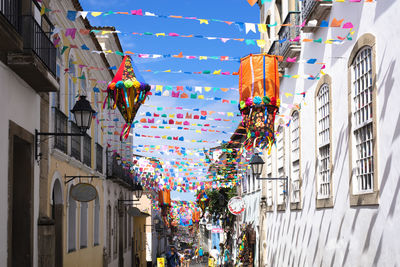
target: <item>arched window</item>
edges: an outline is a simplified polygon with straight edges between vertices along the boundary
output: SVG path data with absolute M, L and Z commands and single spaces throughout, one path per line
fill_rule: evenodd
M 351 159 L 350 163 L 351 179 L 351 194 L 350 205 L 365 205 L 378 204 L 378 181 L 377 177 L 376 118 L 376 82 L 375 37 L 370 34 L 365 34 L 358 40 L 353 49 L 349 61 L 349 87 L 350 91 L 349 95 L 350 109 L 351 114 L 349 124 L 351 125 L 350 150 Z
M 93 227 L 94 232 L 93 237 L 93 242 L 94 246 L 96 246 L 100 244 L 100 222 L 100 205 L 99 196 L 97 196 L 94 203 L 93 208 L 94 206 L 93 215 L 94 213 L 93 224 L 94 224 Z
M 68 206 L 68 252 L 71 252 L 76 250 L 76 220 L 77 204 L 75 200 L 74 200 L 69 191 Z
M 286 176 L 285 167 L 285 128 L 281 125 L 277 127 L 276 138 L 277 163 L 276 168 L 277 166 L 277 177 L 281 178 Z M 278 211 L 282 208 L 284 209 L 285 207 L 284 203 L 285 199 L 285 186 L 284 181 L 279 181 L 278 179 L 277 184 L 277 199 Z M 284 205 L 282 207 L 280 205 Z
M 107 253 L 109 262 L 111 261 L 112 249 L 112 213 L 112 209 L 110 204 L 108 204 L 107 209 Z
M 88 203 L 86 202 L 81 202 L 80 207 L 80 248 L 85 248 L 87 247 L 88 231 Z
M 332 174 L 331 172 L 332 168 L 331 134 L 332 136 L 331 122 L 332 118 L 331 109 L 331 92 L 330 88 L 331 80 L 329 75 L 324 75 L 317 86 L 317 90 L 315 95 L 316 121 L 316 151 L 317 173 L 316 177 L 317 189 L 316 193 L 317 199 L 317 208 L 329 207 L 333 207 L 332 192 Z
M 296 110 L 292 112 L 292 120 L 290 125 L 291 149 L 291 203 L 293 203 L 296 205 L 292 205 L 292 208 L 301 208 L 296 204 L 300 204 L 301 195 L 300 180 L 300 156 L 299 158 L 300 150 L 300 123 L 299 112 L 300 111 Z
M 119 206 L 115 205 L 114 210 L 114 219 L 113 236 L 113 254 L 115 259 L 117 257 L 118 247 L 118 234 L 119 236 L 118 228 L 118 207 Z
M 68 79 L 68 97 L 69 95 L 68 102 L 68 109 L 69 119 L 72 120 L 72 114 L 70 111 L 74 105 L 75 103 L 76 89 L 76 85 L 75 83 L 77 78 L 76 75 L 76 68 L 74 63 L 75 59 L 71 52 L 68 63 L 68 74 L 69 72 Z

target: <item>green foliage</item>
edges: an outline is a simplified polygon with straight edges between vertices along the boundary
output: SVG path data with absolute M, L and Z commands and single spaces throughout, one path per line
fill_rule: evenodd
M 208 209 L 211 214 L 228 214 L 229 212 L 227 206 L 228 203 L 231 198 L 237 195 L 236 188 L 237 187 L 232 187 L 234 188 L 222 188 L 218 190 L 212 189 L 206 190 L 206 193 L 209 199 L 208 202 Z

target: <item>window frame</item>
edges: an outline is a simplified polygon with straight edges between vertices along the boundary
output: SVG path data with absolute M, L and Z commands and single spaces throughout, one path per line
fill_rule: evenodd
M 377 76 L 376 69 L 376 40 L 375 36 L 369 33 L 366 33 L 359 38 L 351 51 L 348 62 L 348 120 L 349 128 L 348 126 L 349 146 L 349 184 L 350 206 L 362 206 L 379 205 L 379 184 L 378 174 L 379 176 L 378 167 L 378 141 L 379 143 L 377 132 L 377 91 L 376 80 Z M 372 147 L 373 151 L 372 153 L 373 159 L 372 163 L 373 165 L 373 177 L 372 182 L 373 184 L 371 192 L 359 193 L 360 192 L 354 193 L 353 183 L 355 183 L 353 166 L 355 166 L 354 161 L 355 158 L 353 145 L 355 141 L 354 139 L 353 114 L 353 70 L 352 70 L 354 62 L 356 58 L 362 50 L 367 47 L 371 48 L 371 57 L 372 103 L 372 124 L 373 143 Z
M 283 177 L 287 177 L 286 164 L 286 128 L 282 119 L 281 120 L 280 118 L 279 123 L 277 126 L 277 132 L 281 127 L 282 131 L 280 134 L 282 134 L 282 149 L 283 153 L 282 158 L 282 163 L 280 166 L 279 161 L 279 148 L 278 139 L 276 138 L 277 141 L 276 146 L 276 163 L 277 177 L 281 177 L 280 174 L 280 169 L 283 169 Z M 277 207 L 277 211 L 283 211 L 286 209 L 286 205 L 288 194 L 288 192 L 284 193 L 283 194 L 283 200 L 281 204 L 279 201 L 279 194 L 281 187 L 284 191 L 285 185 L 288 181 L 282 181 L 278 180 L 276 184 L 277 199 L 276 200 Z
M 331 208 L 334 206 L 333 195 L 333 148 L 332 144 L 333 140 L 333 132 L 332 117 L 333 113 L 332 110 L 333 106 L 332 99 L 332 78 L 328 74 L 324 74 L 321 78 L 318 83 L 315 92 L 315 122 L 315 156 L 317 165 L 315 169 L 315 186 L 316 192 L 315 196 L 316 200 L 316 208 Z M 319 151 L 320 147 L 318 139 L 319 135 L 318 119 L 319 117 L 318 111 L 319 107 L 319 102 L 318 98 L 321 90 L 326 84 L 329 88 L 328 94 L 329 108 L 329 143 L 323 144 L 321 147 L 325 146 L 329 144 L 329 171 L 330 171 L 329 175 L 330 185 L 329 183 L 330 195 L 326 198 L 319 198 L 318 193 L 318 188 L 320 176 L 319 175 Z
M 72 186 L 70 186 L 68 191 L 68 195 L 67 218 L 67 244 L 66 249 L 67 247 L 67 253 L 71 253 L 77 250 L 77 220 L 78 218 L 77 213 L 78 205 L 77 201 L 72 198 L 71 193 Z M 74 207 L 74 215 L 71 221 L 71 216 L 70 211 L 71 213 L 72 204 L 74 204 L 73 209 Z M 73 230 L 73 233 L 72 238 L 74 240 L 70 240 L 71 230 Z M 70 228 L 72 227 L 71 223 L 73 223 L 73 229 Z
M 289 127 L 290 140 L 289 144 L 290 154 L 290 178 L 289 180 L 290 184 L 289 188 L 290 188 L 289 196 L 290 200 L 290 209 L 293 210 L 298 210 L 302 209 L 302 188 L 301 165 L 301 121 L 300 110 L 296 107 L 295 106 L 290 112 L 292 119 L 291 123 Z M 293 123 L 293 114 L 297 112 L 298 114 L 298 158 L 295 160 L 293 160 L 293 148 L 292 150 L 293 142 L 293 129 L 292 131 Z M 293 188 L 293 163 L 295 162 L 298 161 L 298 173 L 299 195 L 299 201 L 297 202 L 293 202 L 292 194 L 294 189 Z

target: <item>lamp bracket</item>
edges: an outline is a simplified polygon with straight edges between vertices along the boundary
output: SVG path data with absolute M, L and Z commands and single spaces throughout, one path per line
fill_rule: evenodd
M 77 178 L 101 178 L 98 176 L 79 176 L 81 175 L 69 176 L 65 175 L 64 177 L 66 177 L 64 178 L 69 180 L 65 181 L 65 184 L 67 184 Z
M 39 131 L 35 129 L 35 145 L 34 150 L 35 156 L 35 160 L 41 159 L 42 153 L 39 152 L 39 146 L 41 142 L 39 138 L 39 136 L 79 136 L 84 136 L 85 134 L 85 132 L 75 133 L 60 133 L 38 132 Z

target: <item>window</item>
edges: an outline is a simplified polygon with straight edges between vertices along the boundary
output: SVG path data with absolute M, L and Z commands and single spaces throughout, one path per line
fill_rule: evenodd
M 242 191 L 243 193 L 247 193 L 247 175 L 245 175 L 247 174 L 243 175 L 242 184 L 242 188 L 243 186 Z
M 84 134 L 86 135 L 83 138 L 83 161 L 87 166 L 91 167 L 91 138 L 88 134 Z
M 85 248 L 87 247 L 88 231 L 88 203 L 86 202 L 81 202 L 80 206 L 80 248 Z
M 273 181 L 271 180 L 266 180 L 266 187 L 267 205 L 267 210 L 271 210 L 273 209 L 268 209 L 268 207 L 272 207 L 273 205 Z M 272 177 L 272 157 L 270 153 L 268 156 L 267 154 L 267 177 L 270 178 Z
M 75 86 L 76 80 L 76 73 L 74 61 L 74 57 L 71 55 L 69 59 L 68 66 L 68 71 L 69 75 L 68 82 L 68 94 L 69 98 L 68 105 L 69 119 L 72 120 L 73 118 L 72 114 L 70 111 L 73 107 L 75 103 L 76 91 L 76 84 Z
M 72 198 L 71 194 L 69 194 L 68 205 L 68 252 L 71 252 L 76 250 L 76 213 L 77 205 L 76 201 Z
M 291 203 L 300 203 L 300 166 L 299 151 L 300 147 L 299 124 L 299 111 L 295 110 L 292 114 L 292 121 L 290 126 L 291 132 L 291 190 Z
M 71 156 L 80 161 L 81 159 L 81 136 L 71 136 Z M 71 122 L 71 132 L 74 133 L 80 133 L 80 131 L 77 125 L 73 122 Z
M 353 88 L 352 92 L 353 102 L 352 108 L 353 122 L 353 128 L 352 129 L 355 148 L 355 186 L 353 187 L 354 193 L 367 193 L 372 191 L 373 187 L 373 143 L 372 114 L 372 71 L 371 48 L 367 47 L 359 52 L 355 59 L 352 67 L 353 73 L 352 78 Z
M 118 245 L 118 208 L 116 205 L 114 208 L 114 219 L 113 236 L 113 253 L 115 259 L 117 257 Z
M 93 213 L 94 215 L 93 221 L 94 225 L 93 227 L 94 231 L 93 238 L 93 242 L 94 246 L 96 246 L 100 244 L 99 240 L 100 232 L 99 234 L 100 228 L 100 206 L 99 197 L 97 196 L 93 205 L 94 209 Z
M 376 82 L 375 37 L 370 34 L 365 34 L 359 38 L 352 51 L 349 60 L 349 87 L 350 119 L 349 124 L 351 125 L 350 152 L 351 189 L 350 200 L 350 205 L 370 205 L 379 204 L 378 201 L 379 192 L 378 188 L 377 169 L 376 132 Z
M 96 169 L 98 172 L 103 173 L 103 149 L 101 145 L 97 143 L 96 144 Z
M 112 233 L 113 235 L 112 226 L 112 212 L 111 207 L 109 204 L 107 207 L 107 253 L 109 261 L 109 262 L 111 261 L 112 247 Z
M 277 129 L 276 136 L 276 143 L 277 159 L 277 163 L 278 177 L 281 178 L 286 177 L 285 168 L 285 129 L 284 127 L 280 125 Z M 278 209 L 280 209 L 279 205 L 283 205 L 285 200 L 285 181 L 279 180 L 277 182 L 277 201 Z
M 67 130 L 68 123 L 67 125 L 68 120 L 67 116 L 57 108 L 53 108 L 54 112 L 55 120 L 55 132 L 58 133 L 67 133 L 68 129 Z M 54 139 L 54 147 L 60 150 L 65 153 L 67 153 L 67 136 L 55 136 Z
M 124 223 L 123 221 L 124 225 L 124 232 L 123 234 L 124 238 L 124 249 L 128 248 L 127 247 L 128 236 L 127 233 L 128 233 L 127 228 L 127 222 L 128 218 L 127 213 L 126 207 L 123 208 L 125 209 L 123 215 L 124 213 L 123 217 Z

